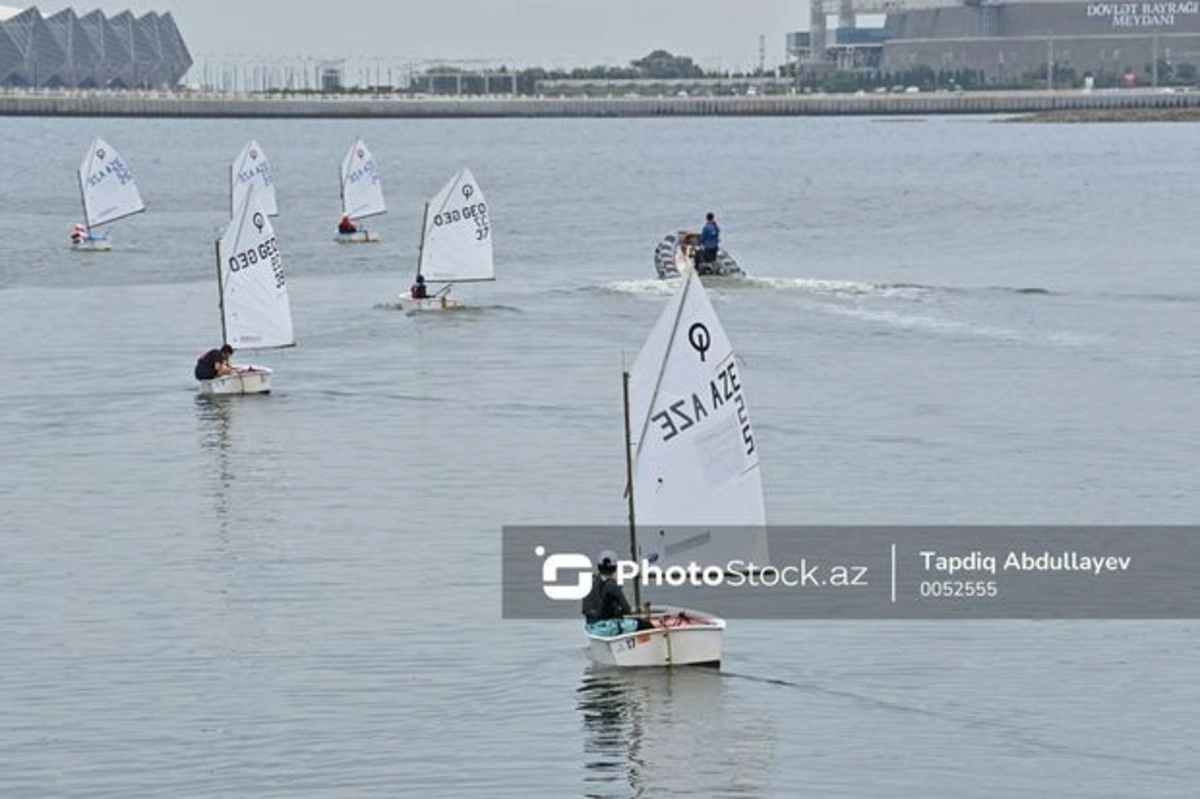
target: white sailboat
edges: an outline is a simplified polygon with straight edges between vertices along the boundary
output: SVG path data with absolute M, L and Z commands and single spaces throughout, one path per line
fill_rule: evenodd
M 698 277 L 690 270 L 657 322 L 624 382 L 627 468 L 631 556 L 638 564 L 647 559 L 660 567 L 691 562 L 722 566 L 736 559 L 762 567 L 768 564 L 765 509 L 758 458 L 736 355 Z M 687 608 L 649 606 L 649 628 L 614 636 L 588 635 L 591 658 L 601 664 L 625 666 L 720 665 L 725 621 L 712 614 Z M 673 409 L 681 407 L 690 423 L 675 418 Z M 640 589 L 634 585 L 635 613 L 641 605 Z
M 379 237 L 360 224 L 360 220 L 385 213 L 387 209 L 383 193 L 382 182 L 372 155 L 362 139 L 358 138 L 352 144 L 342 161 L 340 172 L 341 182 L 342 219 L 335 240 L 341 243 L 365 243 L 378 241 Z M 342 225 L 348 222 L 354 230 L 343 230 Z
M 268 215 L 260 204 L 257 186 L 251 185 L 242 195 L 241 203 L 224 233 L 216 242 L 217 271 L 223 341 L 237 350 L 291 347 L 295 345 L 290 305 L 277 240 Z M 263 366 L 243 365 L 234 367 L 235 373 L 200 382 L 200 394 L 207 396 L 216 396 L 266 393 L 270 391 L 272 370 Z
M 72 248 L 78 250 L 103 251 L 110 250 L 112 245 L 107 231 L 96 230 L 102 226 L 145 210 L 145 206 L 131 171 L 120 154 L 105 141 L 98 138 L 92 142 L 79 168 L 78 173 L 85 222 L 73 224 L 70 233 Z
M 410 310 L 431 310 L 457 308 L 459 304 L 447 297 L 454 283 L 495 280 L 495 276 L 489 210 L 483 194 L 469 169 L 463 168 L 451 178 L 425 207 L 422 236 L 418 260 L 417 285 L 428 283 L 446 283 L 444 287 L 430 296 L 417 296 L 416 291 L 400 298 L 402 306 Z
M 253 139 L 245 145 L 231 166 L 231 216 L 236 216 L 244 198 L 252 185 L 258 189 L 259 202 L 264 212 L 269 216 L 278 216 L 275 181 L 270 161 L 257 141 Z

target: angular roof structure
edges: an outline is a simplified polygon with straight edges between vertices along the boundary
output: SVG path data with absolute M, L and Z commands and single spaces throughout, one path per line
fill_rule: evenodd
M 98 9 L 81 17 L 69 8 L 45 18 L 35 6 L 21 11 L 0 5 L 0 86 L 96 88 L 168 88 L 177 86 L 193 63 L 189 52 L 171 14 L 150 12 L 137 19 L 129 10 L 108 18 Z

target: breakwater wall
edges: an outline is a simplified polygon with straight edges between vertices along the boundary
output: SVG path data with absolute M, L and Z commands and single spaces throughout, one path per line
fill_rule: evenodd
M 951 114 L 1013 114 L 1045 111 L 1200 108 L 1200 91 L 1167 92 L 1135 89 L 1085 92 L 1080 90 L 834 95 L 789 95 L 746 97 L 451 97 L 245 96 L 224 94 L 101 92 L 0 92 L 0 116 L 306 118 L 605 117 L 912 115 Z

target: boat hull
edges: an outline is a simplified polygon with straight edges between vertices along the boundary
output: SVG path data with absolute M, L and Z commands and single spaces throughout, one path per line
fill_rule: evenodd
M 678 234 L 670 234 L 663 239 L 655 249 L 654 260 L 656 271 L 660 279 L 668 279 L 681 277 L 694 268 L 690 244 L 684 243 Z M 723 249 L 719 249 L 715 263 L 703 264 L 699 274 L 703 276 L 734 277 L 744 277 L 745 273 L 732 257 Z
M 444 295 L 418 299 L 405 296 L 400 297 L 400 304 L 403 309 L 410 312 L 452 310 L 462 307 L 458 302 Z
M 334 241 L 341 244 L 351 244 L 374 243 L 379 241 L 379 235 L 366 230 L 361 230 L 354 233 L 345 234 L 341 233 L 336 234 Z
M 111 242 L 107 240 L 93 240 L 82 242 L 73 242 L 70 248 L 74 251 L 89 252 L 104 252 L 109 251 L 113 248 Z
M 664 606 L 652 609 L 650 620 L 653 628 L 610 637 L 589 634 L 589 655 L 594 662 L 603 665 L 627 668 L 643 668 L 685 666 L 707 666 L 719 668 L 722 655 L 723 637 L 726 626 L 724 620 L 712 615 L 689 609 Z
M 211 380 L 200 380 L 199 395 L 213 397 L 232 396 L 269 393 L 271 389 L 271 380 L 272 370 L 266 367 L 251 365 L 237 367 L 236 374 L 222 376 Z
M 75 251 L 88 252 L 101 252 L 110 251 L 112 248 L 111 240 L 106 236 L 75 240 L 74 238 L 71 242 L 71 249 Z

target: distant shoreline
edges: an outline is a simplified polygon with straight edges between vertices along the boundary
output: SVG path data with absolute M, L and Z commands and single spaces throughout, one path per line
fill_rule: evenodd
M 520 118 L 762 116 L 921 116 L 954 114 L 997 115 L 1028 114 L 1022 121 L 1158 121 L 1162 119 L 1200 119 L 1200 91 L 1167 92 L 1144 89 L 1105 91 L 996 91 L 877 94 L 803 94 L 721 97 L 537 97 L 515 96 L 464 97 L 384 95 L 264 96 L 221 94 L 153 92 L 0 91 L 0 116 L 152 117 L 159 118 Z
M 1013 117 L 1004 121 L 1018 123 L 1049 123 L 1056 124 L 1122 122 L 1200 122 L 1200 107 L 1185 107 L 1183 108 L 1129 108 L 1107 109 L 1079 109 L 1047 111 Z

